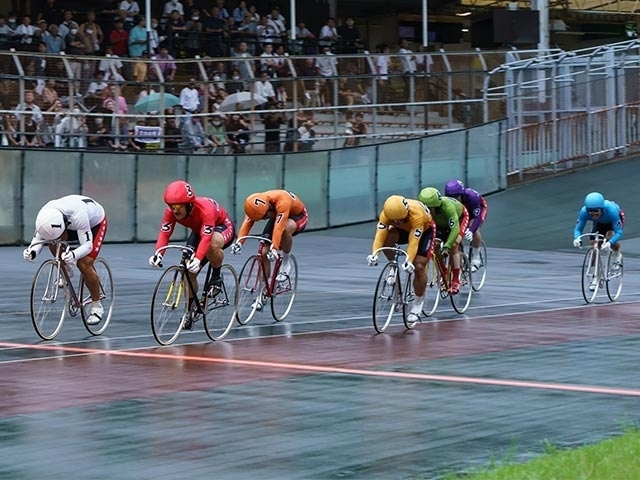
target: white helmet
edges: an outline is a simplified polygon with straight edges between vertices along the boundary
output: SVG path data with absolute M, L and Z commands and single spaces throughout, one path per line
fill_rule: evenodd
M 36 232 L 43 240 L 54 240 L 58 238 L 62 235 L 66 228 L 63 215 L 61 211 L 55 208 L 48 207 L 40 210 L 35 221 Z

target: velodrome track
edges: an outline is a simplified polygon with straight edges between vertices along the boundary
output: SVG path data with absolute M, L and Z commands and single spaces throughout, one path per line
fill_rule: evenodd
M 521 460 L 544 451 L 546 442 L 562 446 L 598 441 L 638 422 L 640 327 L 637 314 L 640 297 L 640 260 L 635 258 L 636 204 L 632 185 L 606 183 L 624 171 L 632 180 L 636 168 L 632 162 L 623 162 L 498 193 L 489 198 L 491 211 L 485 229 L 490 261 L 489 279 L 465 316 L 458 315 L 443 301 L 433 319 L 406 333 L 399 317 L 385 334 L 375 335 L 370 318 L 372 291 L 380 269 L 366 266 L 374 224 L 301 234 L 294 242 L 300 268 L 299 296 L 287 322 L 274 324 L 265 310 L 247 326 L 234 328 L 225 342 L 211 343 L 198 324 L 172 347 L 158 347 L 151 334 L 148 313 L 152 290 L 159 273 L 146 265 L 152 244 L 107 244 L 102 251 L 114 271 L 117 299 L 113 321 L 104 336 L 90 339 L 76 319 L 67 322 L 56 342 L 40 342 L 29 321 L 28 292 L 36 267 L 21 260 L 21 247 L 0 248 L 0 369 L 4 386 L 0 409 L 0 478 L 236 479 L 433 478 L 447 471 L 461 471 L 509 456 Z M 602 297 L 596 305 L 585 306 L 580 293 L 579 276 L 583 252 L 570 248 L 571 229 L 584 192 L 597 187 L 623 204 L 627 218 L 625 285 L 620 301 L 612 305 Z M 227 255 L 228 262 L 239 268 L 252 250 L 246 247 L 240 256 Z

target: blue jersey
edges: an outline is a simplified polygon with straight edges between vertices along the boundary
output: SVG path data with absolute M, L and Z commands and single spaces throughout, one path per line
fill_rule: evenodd
M 604 208 L 600 217 L 596 220 L 592 220 L 585 207 L 583 206 L 579 212 L 574 232 L 574 239 L 581 235 L 587 221 L 594 221 L 594 224 L 611 224 L 614 234 L 608 241 L 613 245 L 623 237 L 623 226 L 624 224 L 622 211 L 618 204 L 612 201 L 605 200 Z

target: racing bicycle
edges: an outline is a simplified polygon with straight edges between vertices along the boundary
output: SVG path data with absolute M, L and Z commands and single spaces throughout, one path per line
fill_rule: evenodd
M 471 264 L 472 280 L 472 287 L 475 292 L 478 292 L 484 285 L 486 279 L 487 271 L 487 250 L 484 241 L 482 241 L 480 246 L 476 249 L 480 259 L 480 265 L 476 268 Z M 467 257 L 471 260 L 472 252 L 472 247 L 469 245 Z
M 256 312 L 261 310 L 269 300 L 272 316 L 276 322 L 283 321 L 290 312 L 296 295 L 298 279 L 298 265 L 294 255 L 290 253 L 289 262 L 289 273 L 280 270 L 283 262 L 282 255 L 277 257 L 273 264 L 264 258 L 262 254 L 263 250 L 268 248 L 271 243 L 271 239 L 261 236 L 248 235 L 236 239 L 240 241 L 250 239 L 258 240 L 257 253 L 253 254 L 244 264 L 239 275 L 239 295 L 237 313 L 237 320 L 242 325 L 246 325 L 254 316 Z
M 151 324 L 154 337 L 159 344 L 167 346 L 175 342 L 184 328 L 188 314 L 194 322 L 202 318 L 207 336 L 214 341 L 223 340 L 232 328 L 235 319 L 238 296 L 238 277 L 234 268 L 227 264 L 222 265 L 220 273 L 221 282 L 218 286 L 211 283 L 212 267 L 209 263 L 202 292 L 198 296 L 196 286 L 192 283 L 186 264 L 195 252 L 192 246 L 171 244 L 158 249 L 154 254 L 159 255 L 171 249 L 179 250 L 182 254 L 180 262 L 170 266 L 162 273 L 155 287 L 151 303 Z M 190 303 L 189 292 L 194 292 Z
M 581 283 L 583 296 L 586 303 L 592 303 L 595 299 L 600 289 L 605 287 L 608 298 L 612 301 L 616 301 L 619 298 L 623 284 L 623 277 L 624 269 L 622 256 L 617 260 L 617 253 L 611 249 L 606 256 L 601 250 L 602 242 L 606 240 L 604 235 L 597 233 L 589 233 L 578 236 L 578 239 L 588 238 L 595 242 L 590 247 L 585 254 L 582 267 L 582 279 Z
M 383 252 L 393 252 L 393 258 L 386 263 L 378 279 L 374 293 L 372 315 L 374 329 L 379 333 L 383 333 L 389 325 L 395 313 L 401 312 L 406 329 L 413 329 L 419 320 L 409 321 L 410 306 L 415 297 L 413 286 L 413 273 L 402 274 L 399 267 L 403 258 L 407 258 L 407 252 L 396 245 L 395 247 L 383 247 L 376 250 L 372 255 L 377 256 Z
M 40 245 L 45 246 L 54 245 L 55 249 L 53 258 L 45 260 L 37 270 L 32 283 L 30 295 L 30 310 L 32 322 L 36 332 L 43 340 L 52 340 L 58 335 L 62 328 L 67 314 L 72 317 L 76 317 L 79 312 L 87 332 L 94 336 L 101 335 L 107 328 L 110 322 L 115 298 L 112 274 L 109 266 L 103 258 L 96 258 L 93 265 L 100 281 L 100 298 L 104 311 L 101 321 L 97 324 L 90 325 L 86 322 L 89 317 L 92 300 L 82 274 L 80 277 L 77 291 L 60 256 L 69 249 L 69 243 L 60 240 L 36 242 L 33 246 Z

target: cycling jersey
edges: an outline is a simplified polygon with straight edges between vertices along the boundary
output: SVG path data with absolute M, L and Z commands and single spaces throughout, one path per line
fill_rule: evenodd
M 487 203 L 483 196 L 479 194 L 476 190 L 469 188 L 465 188 L 464 194 L 461 197 L 461 202 L 465 207 L 469 215 L 470 223 L 468 228 L 473 234 L 477 231 L 483 223 L 486 217 L 487 211 Z
M 466 230 L 468 223 L 468 212 L 462 203 L 455 199 L 449 197 L 443 196 L 441 206 L 437 208 L 432 209 L 432 215 L 438 230 L 448 231 L 447 239 L 442 239 L 444 242 L 444 247 L 450 249 L 456 241 L 457 237 L 463 234 Z
M 105 213 L 104 208 L 98 202 L 87 196 L 73 194 L 52 200 L 45 204 L 41 209 L 50 208 L 54 208 L 60 210 L 64 217 L 66 230 L 69 232 L 76 232 L 80 246 L 73 250 L 76 260 L 80 259 L 87 256 L 95 251 L 99 251 L 106 230 Z M 98 244 L 94 246 L 94 235 L 91 229 L 105 222 L 105 228 L 101 230 L 101 237 Z M 42 247 L 42 244 L 31 248 L 32 244 L 43 241 L 43 238 L 36 234 L 33 238 L 29 248 L 38 253 Z M 71 234 L 68 239 L 75 239 L 76 235 Z
M 294 194 L 285 190 L 271 190 L 259 194 L 266 199 L 270 206 L 274 208 L 274 225 L 272 235 L 272 247 L 279 250 L 283 233 L 284 233 L 288 219 L 303 214 L 304 218 L 307 219 L 307 212 L 305 206 L 301 200 Z M 239 230 L 238 235 L 239 238 L 249 235 L 251 229 L 255 222 L 246 216 Z M 306 220 L 303 225 L 306 226 Z
M 409 212 L 406 218 L 399 223 L 388 220 L 384 212 L 380 212 L 377 229 L 372 248 L 372 253 L 384 246 L 390 226 L 391 227 L 408 232 L 407 257 L 408 261 L 413 262 L 417 253 L 420 241 L 424 234 L 428 235 L 435 236 L 435 226 L 429 210 L 423 203 L 417 200 L 407 199 L 409 207 Z
M 614 231 L 614 235 L 609 239 L 611 246 L 621 239 L 623 235 L 624 219 L 624 215 L 619 205 L 613 201 L 605 200 L 604 204 L 604 208 L 601 215 L 597 220 L 593 220 L 587 211 L 586 207 L 583 206 L 579 212 L 574 232 L 574 239 L 581 235 L 587 221 L 593 221 L 595 228 L 599 225 L 611 225 L 611 229 Z
M 171 208 L 167 207 L 164 213 L 155 248 L 157 250 L 167 245 L 172 234 L 176 223 L 178 223 L 189 228 L 201 238 L 195 253 L 195 257 L 202 261 L 205 257 L 211 243 L 212 237 L 216 227 L 231 221 L 230 220 L 225 209 L 216 201 L 207 197 L 196 197 L 191 210 L 185 218 L 177 220 Z

